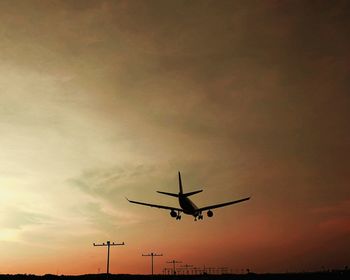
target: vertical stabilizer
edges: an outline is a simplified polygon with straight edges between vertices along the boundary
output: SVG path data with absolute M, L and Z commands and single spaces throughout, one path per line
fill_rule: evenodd
M 180 171 L 178 172 L 179 180 L 179 190 L 180 192 L 178 193 L 183 194 L 183 191 L 182 184 Z

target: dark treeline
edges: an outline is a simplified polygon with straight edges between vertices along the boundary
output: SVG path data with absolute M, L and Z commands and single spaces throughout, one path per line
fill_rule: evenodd
M 208 275 L 153 275 L 155 276 L 147 275 L 126 275 L 122 274 L 118 275 L 112 274 L 108 275 L 108 279 L 106 274 L 96 274 L 73 276 L 60 275 L 62 276 L 48 274 L 42 276 L 26 274 L 8 275 L 0 275 L 0 280 L 108 280 L 169 280 L 173 279 L 178 280 L 212 280 L 216 279 L 223 280 L 251 280 L 255 279 L 268 280 L 278 280 L 282 279 L 289 280 L 311 280 L 309 279 L 326 280 L 350 279 L 350 270 L 335 270 L 337 271 L 323 272 L 295 273 L 285 273 L 257 274 L 253 273 L 243 274 Z

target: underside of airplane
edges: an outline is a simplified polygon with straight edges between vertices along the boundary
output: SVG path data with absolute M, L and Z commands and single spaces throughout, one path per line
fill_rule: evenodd
M 179 193 L 172 193 L 160 191 L 157 191 L 158 193 L 178 198 L 179 203 L 180 207 L 175 207 L 162 205 L 154 204 L 143 202 L 135 201 L 127 199 L 130 203 L 138 204 L 140 205 L 159 208 L 161 209 L 170 210 L 170 216 L 177 220 L 181 220 L 181 213 L 193 216 L 195 221 L 203 219 L 203 214 L 205 211 L 208 217 L 213 217 L 214 214 L 212 210 L 213 209 L 219 208 L 246 201 L 250 199 L 250 197 L 218 204 L 211 205 L 203 207 L 197 207 L 188 197 L 199 193 L 204 190 L 199 190 L 191 192 L 185 193 L 183 191 L 181 176 L 180 172 L 178 172 L 179 184 Z

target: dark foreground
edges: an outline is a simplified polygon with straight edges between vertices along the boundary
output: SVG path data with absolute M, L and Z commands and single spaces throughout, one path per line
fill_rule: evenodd
M 302 280 L 311 279 L 324 280 L 350 279 L 350 270 L 337 270 L 339 271 L 325 272 L 295 273 L 271 274 L 256 274 L 252 273 L 244 274 L 235 274 L 213 275 L 153 275 L 155 276 L 147 275 L 114 275 L 112 274 L 108 276 L 108 280 L 212 280 L 216 279 L 223 280 L 248 280 L 252 279 L 271 280 L 283 279 L 290 280 Z M 41 276 L 22 274 L 16 275 L 0 275 L 0 280 L 107 280 L 106 274 L 98 274 L 74 276 L 67 276 L 45 275 Z

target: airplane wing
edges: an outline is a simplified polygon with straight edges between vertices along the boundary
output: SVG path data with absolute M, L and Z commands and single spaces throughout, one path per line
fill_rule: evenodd
M 174 210 L 182 212 L 183 210 L 179 208 L 167 206 L 153 204 L 141 202 L 129 200 L 130 199 L 126 198 L 130 203 L 132 203 L 146 206 L 159 208 L 162 209 L 170 210 Z
M 212 205 L 210 206 L 206 206 L 198 209 L 198 211 L 202 211 L 209 210 L 217 208 L 223 207 L 234 204 L 242 202 L 250 199 L 250 197 L 246 197 L 248 198 L 245 198 L 238 200 L 228 202 L 219 204 Z

